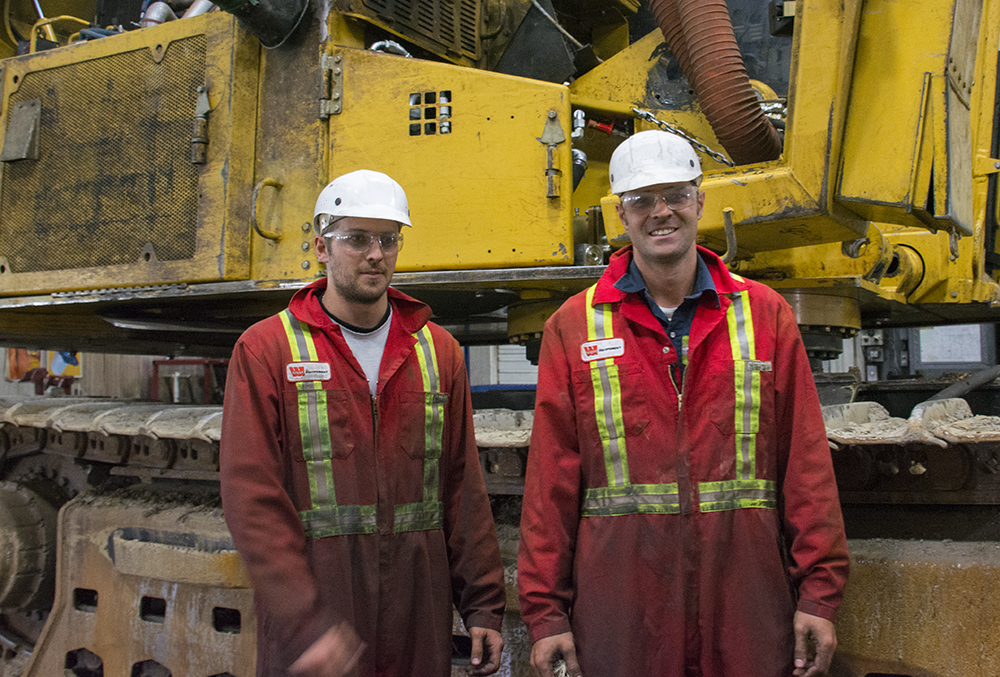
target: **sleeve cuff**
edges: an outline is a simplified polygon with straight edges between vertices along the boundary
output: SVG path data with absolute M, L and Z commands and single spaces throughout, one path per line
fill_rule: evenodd
M 571 625 L 569 619 L 564 617 L 562 619 L 540 623 L 529 628 L 529 638 L 532 644 L 543 638 L 572 631 Z
M 796 610 L 804 613 L 826 619 L 832 622 L 835 621 L 837 609 L 833 607 L 806 599 L 800 599 Z
M 477 627 L 494 630 L 500 633 L 502 626 L 502 617 L 489 612 L 474 612 L 464 619 L 465 627 L 467 628 Z

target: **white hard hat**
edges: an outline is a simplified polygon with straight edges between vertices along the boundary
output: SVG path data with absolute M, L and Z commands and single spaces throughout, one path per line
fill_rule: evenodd
M 659 184 L 693 181 L 702 175 L 700 162 L 692 146 L 680 137 L 660 130 L 649 130 L 634 134 L 619 145 L 613 153 L 609 165 L 609 171 L 612 193 L 619 195 L 628 191 Z
M 357 217 L 392 220 L 408 226 L 412 226 L 409 216 L 408 203 L 404 190 L 395 180 L 383 173 L 370 170 L 356 170 L 334 179 L 322 190 L 316 201 L 314 212 L 314 219 L 321 214 L 329 215 L 335 219 L 343 217 Z

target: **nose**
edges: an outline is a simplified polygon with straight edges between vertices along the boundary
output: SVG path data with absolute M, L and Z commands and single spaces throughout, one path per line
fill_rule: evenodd
M 667 216 L 673 213 L 673 209 L 669 207 L 665 199 L 661 194 L 656 196 L 654 207 L 649 214 L 654 217 L 659 216 Z
M 366 259 L 372 261 L 381 261 L 384 257 L 381 244 L 377 238 L 373 238 L 370 246 L 366 255 Z

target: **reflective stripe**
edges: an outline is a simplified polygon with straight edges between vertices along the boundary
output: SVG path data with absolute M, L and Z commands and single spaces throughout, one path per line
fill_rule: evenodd
M 629 484 L 629 478 L 623 416 L 619 369 L 612 358 L 594 360 L 589 363 L 594 395 L 596 422 L 602 440 L 608 486 L 624 486 Z M 613 338 L 612 316 L 609 304 L 602 304 L 596 310 L 593 304 L 593 298 L 596 288 L 596 284 L 586 291 L 586 312 L 588 341 L 600 340 Z
M 312 509 L 299 511 L 306 537 L 311 539 L 350 534 L 368 534 L 377 531 L 376 505 L 337 505 L 332 468 L 332 445 L 329 426 L 327 393 L 322 387 L 322 381 L 300 381 L 296 383 L 298 401 L 298 414 L 303 456 L 307 463 Z M 425 450 L 423 468 L 423 498 L 421 502 L 394 506 L 393 533 L 436 529 L 443 527 L 443 503 L 438 499 L 440 458 L 443 450 L 445 393 L 440 392 L 438 364 L 431 331 L 426 325 L 416 334 L 417 342 L 415 350 L 421 373 L 424 395 L 424 430 Z M 287 308 L 280 315 L 294 362 L 319 361 L 309 325 L 296 318 Z
M 303 448 L 304 459 L 308 465 L 308 477 L 313 507 L 336 506 L 336 496 L 332 473 L 332 447 L 327 412 L 327 394 L 322 388 L 322 381 L 300 381 L 296 383 L 297 392 L 299 427 Z M 285 309 L 280 315 L 290 347 L 293 361 L 318 361 L 317 354 L 309 327 L 293 316 L 290 310 Z
M 373 533 L 377 530 L 376 517 L 376 505 L 348 505 L 346 506 L 326 506 L 300 512 L 306 538 L 311 539 L 352 534 L 368 534 Z
M 394 507 L 394 533 L 438 529 L 442 528 L 443 518 L 443 505 L 441 501 L 434 500 L 418 503 L 402 504 Z
M 751 508 L 773 509 L 777 508 L 777 487 L 776 482 L 768 480 L 734 480 L 718 482 L 699 483 L 700 503 L 700 512 L 710 512 Z
M 425 447 L 423 467 L 423 501 L 419 503 L 402 504 L 394 507 L 393 529 L 395 533 L 443 528 L 443 503 L 438 499 L 440 468 L 440 459 L 443 447 L 444 425 L 444 409 L 448 395 L 439 391 L 439 372 L 433 338 L 429 327 L 425 325 L 416 335 L 417 340 L 416 353 L 421 372 L 424 391 L 424 433 Z
M 734 368 L 736 480 L 699 483 L 701 513 L 743 509 L 775 509 L 777 505 L 777 486 L 775 481 L 756 479 L 756 445 L 760 413 L 761 371 L 764 364 L 756 359 L 755 338 L 748 290 L 730 295 L 733 302 L 726 312 Z M 585 489 L 581 513 L 583 517 L 614 516 L 633 514 L 676 514 L 680 512 L 677 484 L 651 485 L 631 485 L 629 479 L 618 365 L 611 358 L 589 362 L 594 391 L 596 420 L 603 447 L 608 486 Z M 613 338 L 611 304 L 594 305 L 595 285 L 586 291 L 587 341 Z M 682 363 L 687 366 L 688 339 L 686 335 L 682 341 Z
M 756 479 L 756 446 L 760 415 L 761 363 L 756 360 L 755 336 L 748 290 L 731 295 L 732 303 L 726 313 L 734 368 L 735 412 L 734 427 L 736 480 L 699 483 L 700 512 L 711 512 L 749 508 L 762 509 L 775 509 L 777 505 L 777 490 L 775 481 Z
M 616 487 L 591 488 L 585 490 L 582 511 L 582 517 L 603 516 L 616 516 L 630 514 L 674 514 L 680 512 L 679 497 L 676 483 L 671 484 L 631 485 Z
M 727 320 L 734 366 L 735 390 L 735 407 L 736 475 L 738 479 L 749 480 L 755 477 L 755 455 L 756 439 L 759 428 L 760 388 L 761 379 L 759 371 L 753 368 L 756 358 L 755 341 L 748 292 L 744 291 L 733 295 L 732 302 L 727 311 Z

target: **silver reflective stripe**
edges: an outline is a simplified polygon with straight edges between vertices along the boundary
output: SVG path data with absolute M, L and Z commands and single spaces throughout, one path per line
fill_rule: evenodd
M 657 485 L 639 485 L 635 484 L 622 487 L 606 487 L 585 489 L 581 513 L 583 517 L 604 516 L 615 516 L 631 514 L 674 514 L 680 512 L 679 497 L 676 483 Z
M 736 321 L 736 338 L 739 343 L 741 362 L 734 365 L 734 368 L 744 368 L 744 374 L 742 379 L 737 379 L 737 382 L 742 381 L 743 391 L 742 422 L 741 429 L 736 431 L 739 444 L 738 452 L 741 459 L 741 479 L 748 480 L 752 478 L 755 471 L 751 446 L 752 440 L 750 436 L 754 430 L 752 415 L 754 410 L 753 372 L 747 368 L 748 361 L 755 359 L 751 352 L 746 329 L 746 321 L 744 304 L 747 298 L 745 293 L 740 293 L 733 301 L 733 309 Z
M 395 506 L 394 525 L 394 532 L 418 531 L 442 528 L 443 520 L 443 503 L 439 501 L 425 502 L 399 505 Z
M 443 528 L 443 507 L 439 497 L 440 459 L 443 447 L 444 423 L 444 407 L 447 400 L 447 394 L 439 392 L 439 374 L 433 338 L 429 327 L 425 325 L 414 335 L 417 340 L 416 353 L 424 390 L 424 449 L 422 502 L 396 505 L 394 509 L 393 527 L 394 533 L 439 529 Z
M 377 530 L 375 505 L 348 505 L 346 506 L 329 506 L 300 512 L 306 538 L 311 539 L 352 534 L 370 534 Z

